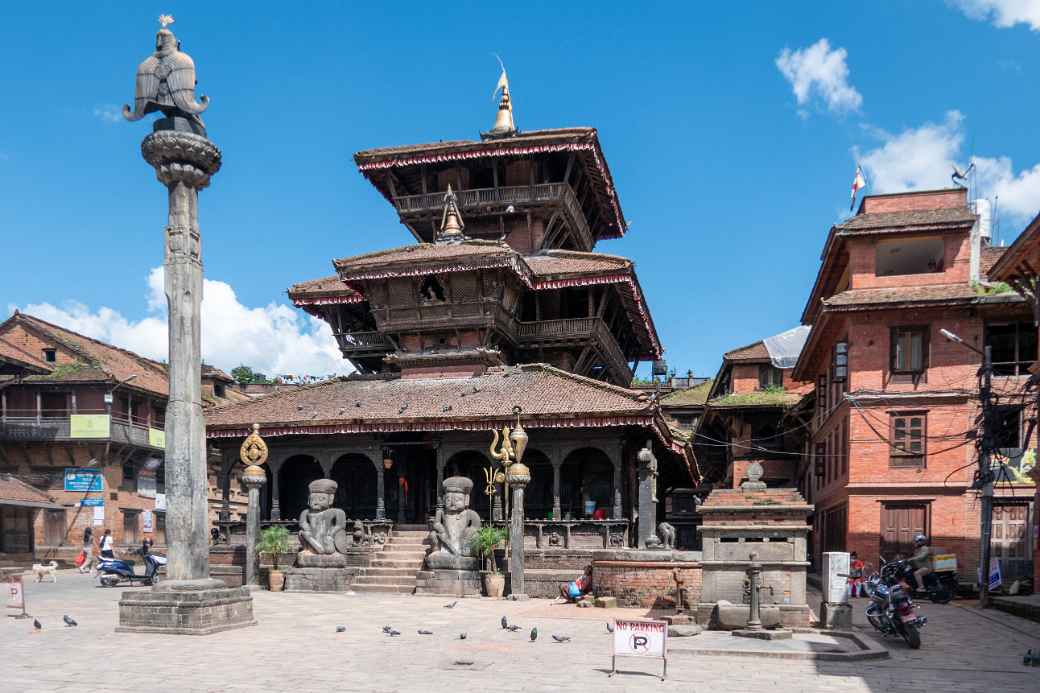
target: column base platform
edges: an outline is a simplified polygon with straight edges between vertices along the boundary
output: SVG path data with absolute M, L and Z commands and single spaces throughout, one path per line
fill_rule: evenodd
M 253 618 L 253 599 L 247 586 L 228 588 L 219 579 L 163 582 L 148 591 L 125 591 L 119 602 L 119 623 L 115 632 L 172 634 L 179 635 L 207 635 L 233 629 L 256 625 L 257 621 Z

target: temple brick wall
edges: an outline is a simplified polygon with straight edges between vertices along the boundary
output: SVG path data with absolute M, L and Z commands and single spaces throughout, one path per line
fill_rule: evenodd
M 700 600 L 702 581 L 702 570 L 700 564 L 695 562 L 605 561 L 596 561 L 593 566 L 593 593 L 597 596 L 613 596 L 617 598 L 618 606 L 638 608 L 674 608 L 676 583 L 672 572 L 678 568 L 691 604 L 695 604 Z

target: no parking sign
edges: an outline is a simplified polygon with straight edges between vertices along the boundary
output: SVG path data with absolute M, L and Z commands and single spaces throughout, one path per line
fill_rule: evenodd
M 611 676 L 617 672 L 616 665 L 616 660 L 618 656 L 660 659 L 663 663 L 662 681 L 666 677 L 667 669 L 666 646 L 668 625 L 665 621 L 643 620 L 619 620 L 615 621 L 613 637 L 612 666 Z

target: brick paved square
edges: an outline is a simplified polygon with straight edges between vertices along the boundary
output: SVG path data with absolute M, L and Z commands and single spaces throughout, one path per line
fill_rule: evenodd
M 870 691 L 876 693 L 896 691 L 1036 691 L 1040 673 L 1020 663 L 1026 648 L 1040 646 L 1040 625 L 998 612 L 979 613 L 969 602 L 921 607 L 930 620 L 921 651 L 909 651 L 901 642 L 884 641 L 892 654 L 889 660 L 867 663 L 825 663 L 757 658 L 706 657 L 675 653 L 682 644 L 674 640 L 667 682 L 657 680 L 658 664 L 624 661 L 622 667 L 632 672 L 608 679 L 610 643 L 604 621 L 613 616 L 643 616 L 640 610 L 581 609 L 540 599 L 522 603 L 465 598 L 453 609 L 442 608 L 448 599 L 392 594 L 254 593 L 257 626 L 206 637 L 116 634 L 118 590 L 95 588 L 90 578 L 62 571 L 56 584 L 27 584 L 28 609 L 45 627 L 35 634 L 30 620 L 4 619 L 0 624 L 0 689 L 7 691 L 124 691 L 135 687 L 171 691 L 453 691 L 483 689 L 514 691 Z M 524 627 L 517 634 L 500 629 L 502 616 Z M 61 618 L 66 612 L 80 622 L 77 628 L 64 628 Z M 573 641 L 561 645 L 551 639 L 553 633 L 569 634 Z M 388 637 L 380 631 L 387 624 L 402 632 L 400 637 Z M 540 637 L 532 644 L 527 633 L 537 625 Z M 464 668 L 453 663 L 460 659 L 474 662 Z M 433 635 L 418 635 L 419 628 L 433 631 Z M 346 625 L 345 633 L 336 633 L 336 625 Z

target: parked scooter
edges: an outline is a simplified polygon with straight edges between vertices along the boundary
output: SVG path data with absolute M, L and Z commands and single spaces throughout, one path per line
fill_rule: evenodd
M 956 594 L 958 586 L 958 577 L 955 570 L 943 570 L 935 569 L 925 577 L 923 586 L 918 585 L 914 571 L 906 560 L 897 560 L 889 562 L 882 562 L 881 575 L 885 581 L 890 583 L 894 580 L 902 581 L 909 587 L 912 593 L 917 590 L 924 591 L 932 602 L 938 604 L 945 604 L 952 600 Z
M 134 570 L 135 561 L 119 559 L 99 557 L 97 568 L 99 586 L 106 587 L 114 587 L 127 582 L 131 587 L 135 584 L 153 585 L 159 582 L 158 570 L 166 564 L 167 560 L 164 556 L 153 554 L 145 549 L 134 551 L 143 557 L 145 571 L 142 575 Z
M 866 591 L 870 601 L 866 609 L 866 617 L 874 627 L 884 635 L 900 635 L 912 649 L 919 649 L 921 645 L 920 628 L 927 624 L 927 618 L 918 614 L 909 592 L 898 578 L 894 577 L 893 571 L 888 571 L 892 578 L 884 577 L 884 567 L 881 574 L 875 573 L 870 576 L 865 583 Z

